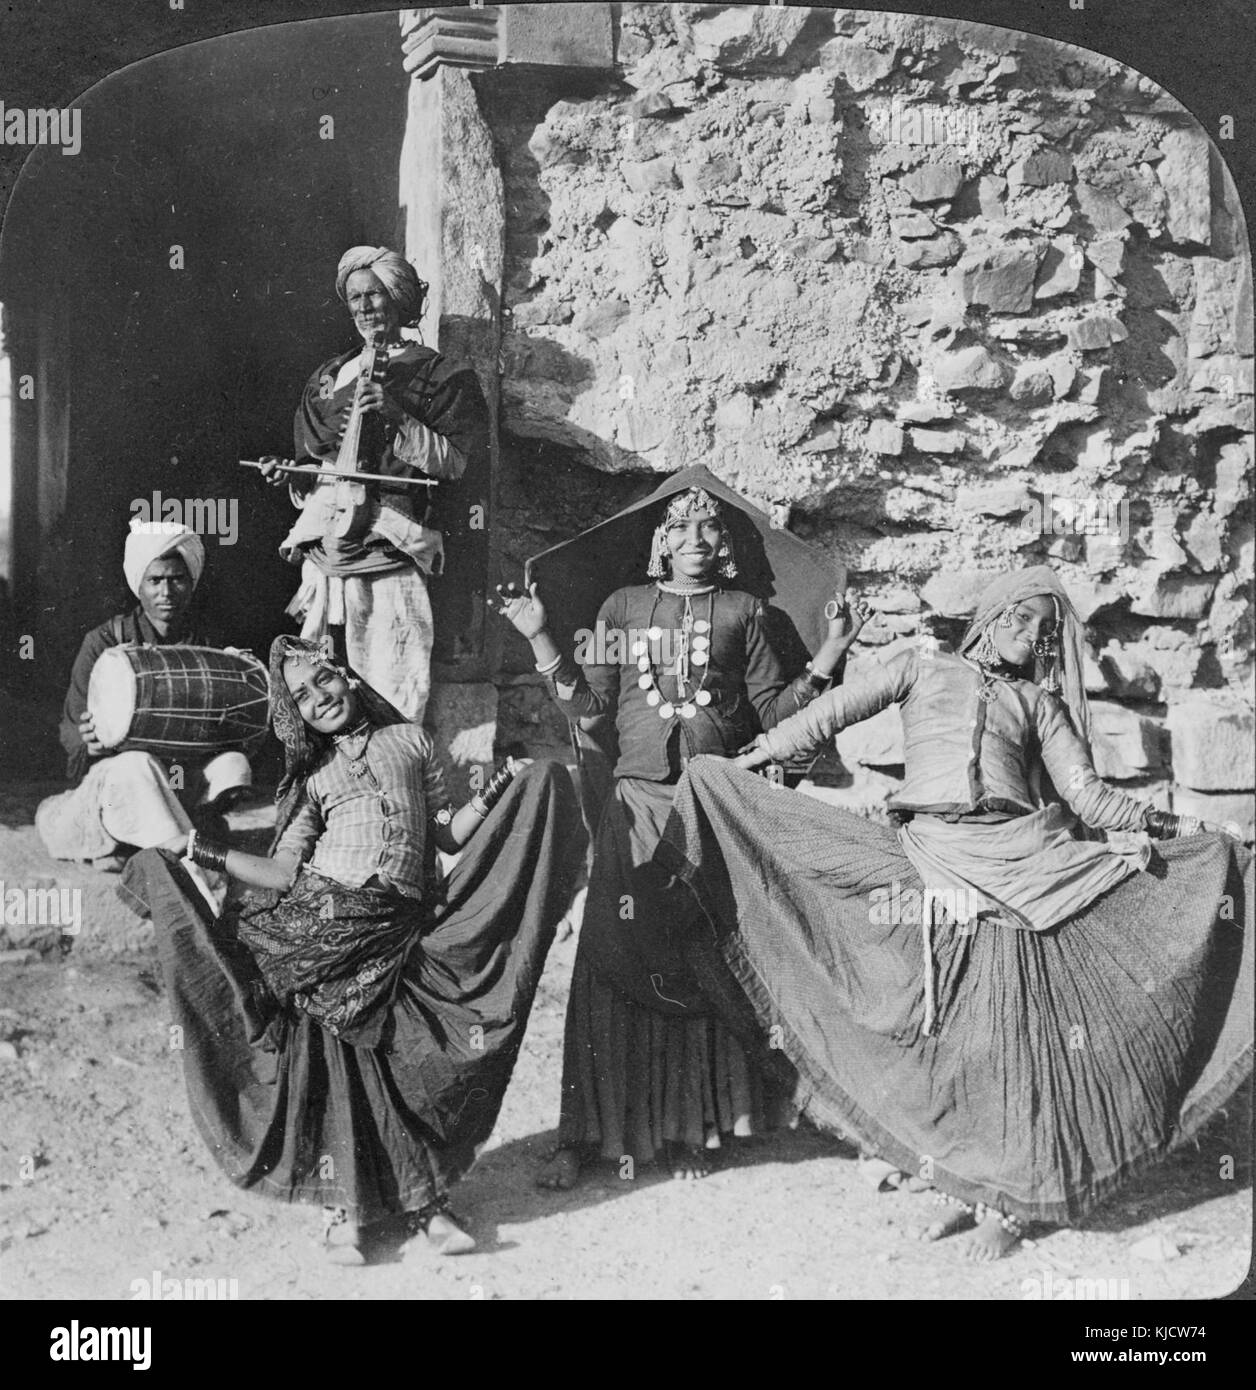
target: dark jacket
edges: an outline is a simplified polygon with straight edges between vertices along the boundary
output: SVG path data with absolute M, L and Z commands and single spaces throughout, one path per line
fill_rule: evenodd
M 665 720 L 648 701 L 632 645 L 653 626 L 671 635 L 681 629 L 685 599 L 648 584 L 617 589 L 602 606 L 595 629 L 577 635 L 577 653 L 592 658 L 582 663 L 568 654 L 547 678 L 557 704 L 572 721 L 607 715 L 614 717 L 620 752 L 614 775 L 668 782 L 679 770 L 667 747 L 674 734 L 680 761 L 701 753 L 730 756 L 762 730 L 794 714 L 816 695 L 806 678 L 789 681 L 765 634 L 762 601 L 740 590 L 725 590 L 691 599 L 694 617 L 712 624 L 705 688 L 713 697 L 689 719 L 677 712 Z M 674 701 L 678 683 L 668 662 L 679 644 L 661 637 L 650 643 L 655 679 L 663 700 Z M 692 666 L 694 681 L 701 679 L 702 667 Z

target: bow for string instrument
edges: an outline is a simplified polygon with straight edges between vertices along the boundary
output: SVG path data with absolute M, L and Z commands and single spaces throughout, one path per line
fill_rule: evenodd
M 351 406 L 335 461 L 327 467 L 315 468 L 294 463 L 268 463 L 258 460 L 239 460 L 241 466 L 259 469 L 270 468 L 302 477 L 319 479 L 319 487 L 332 488 L 328 505 L 328 534 L 341 539 L 360 536 L 369 529 L 371 510 L 365 482 L 386 482 L 391 486 L 435 487 L 438 479 L 387 475 L 364 470 L 361 465 L 374 459 L 381 453 L 386 427 L 382 416 L 363 412 L 362 396 L 366 387 L 374 381 L 382 381 L 388 364 L 382 329 L 365 342 Z

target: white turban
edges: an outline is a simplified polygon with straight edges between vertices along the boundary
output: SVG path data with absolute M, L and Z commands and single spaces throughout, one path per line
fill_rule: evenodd
M 205 558 L 203 543 L 197 534 L 182 524 L 171 522 L 144 522 L 137 518 L 132 521 L 124 552 L 123 569 L 129 588 L 138 598 L 142 579 L 147 569 L 154 561 L 171 554 L 179 554 L 185 563 L 194 589 L 204 568 Z
M 398 308 L 402 325 L 409 325 L 417 320 L 422 311 L 424 299 L 428 287 L 405 258 L 398 253 L 387 248 L 361 245 L 350 248 L 341 258 L 336 273 L 336 293 L 343 302 L 347 302 L 346 283 L 349 276 L 356 271 L 369 270 L 378 278 Z

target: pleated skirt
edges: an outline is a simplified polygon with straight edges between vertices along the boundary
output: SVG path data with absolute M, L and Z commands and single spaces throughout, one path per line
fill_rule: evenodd
M 717 1017 L 701 977 L 702 966 L 683 947 L 699 912 L 689 892 L 651 861 L 671 807 L 674 785 L 622 778 L 617 780 L 600 819 L 566 1017 L 559 1143 L 594 1150 L 603 1158 L 645 1163 L 658 1158 L 670 1143 L 718 1148 L 721 1135 L 749 1135 L 788 1118 L 789 1082 L 771 1075 L 757 1055 L 758 1026 L 748 1008 L 738 1017 L 735 1005 Z
M 811 1119 L 965 1202 L 981 1202 L 1027 1220 L 1071 1223 L 1199 1131 L 1252 1073 L 1252 856 L 1222 836 L 1204 835 L 1157 844 L 1149 870 L 1124 880 L 1068 921 L 1041 933 L 981 922 L 973 930 L 941 925 L 931 933 L 937 1019 L 924 1031 L 925 956 L 919 906 L 924 889 L 891 829 L 779 788 L 720 759 L 691 762 L 658 852 L 659 864 L 687 881 L 703 911 L 696 932 L 717 951 L 760 1024 L 786 1053 L 800 1077 L 799 1103 Z
M 521 773 L 460 855 L 405 962 L 374 1045 L 354 1045 L 339 1038 L 292 1005 L 275 1002 L 228 915 L 215 923 L 177 860 L 153 849 L 132 858 L 125 881 L 132 902 L 145 906 L 156 924 L 159 955 L 168 992 L 172 1043 L 181 1052 L 192 1117 L 219 1166 L 234 1183 L 286 1200 L 345 1207 L 360 1225 L 419 1208 L 440 1195 L 465 1171 L 492 1130 L 524 1035 L 535 992 L 558 923 L 568 908 L 586 842 L 574 789 L 563 767 L 539 762 Z

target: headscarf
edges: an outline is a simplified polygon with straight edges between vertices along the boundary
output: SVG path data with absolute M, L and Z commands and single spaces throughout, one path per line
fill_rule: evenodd
M 284 676 L 284 664 L 291 659 L 305 659 L 318 666 L 330 666 L 354 682 L 360 714 L 375 727 L 408 722 L 404 715 L 349 668 L 329 659 L 323 643 L 290 635 L 281 635 L 272 642 L 269 658 L 270 719 L 272 727 L 284 750 L 284 770 L 276 791 L 277 811 L 275 836 L 271 847 L 272 853 L 296 811 L 307 780 L 332 744 L 331 738 L 311 728 L 302 717 Z
M 1053 672 L 1059 683 L 1059 693 L 1067 707 L 1077 732 L 1089 747 L 1091 740 L 1091 717 L 1084 682 L 1083 655 L 1083 625 L 1062 584 L 1053 570 L 1046 566 L 1034 566 L 1000 578 L 989 585 L 979 598 L 973 618 L 960 644 L 960 654 L 967 654 L 1008 608 L 1031 597 L 1046 596 L 1054 599 L 1057 614 L 1056 655 L 1045 659 L 1035 655 L 1033 663 L 1033 680 L 1039 684 Z
M 170 554 L 177 553 L 185 562 L 194 590 L 204 569 L 205 557 L 204 546 L 198 535 L 183 524 L 171 522 L 146 522 L 134 518 L 125 544 L 123 566 L 127 583 L 133 594 L 139 598 L 141 582 L 150 564 Z
M 667 577 L 670 567 L 670 558 L 666 539 L 668 530 L 674 525 L 686 523 L 693 515 L 710 515 L 719 520 L 723 534 L 719 552 L 718 575 L 724 579 L 736 578 L 737 571 L 727 527 L 720 503 L 703 488 L 697 487 L 673 496 L 653 536 L 650 559 L 647 571 L 649 577 L 658 579 Z
M 350 275 L 359 270 L 370 270 L 381 282 L 399 311 L 402 326 L 415 324 L 422 313 L 428 286 L 404 257 L 388 248 L 359 245 L 347 250 L 338 263 L 335 285 L 337 296 L 347 304 L 346 283 Z

